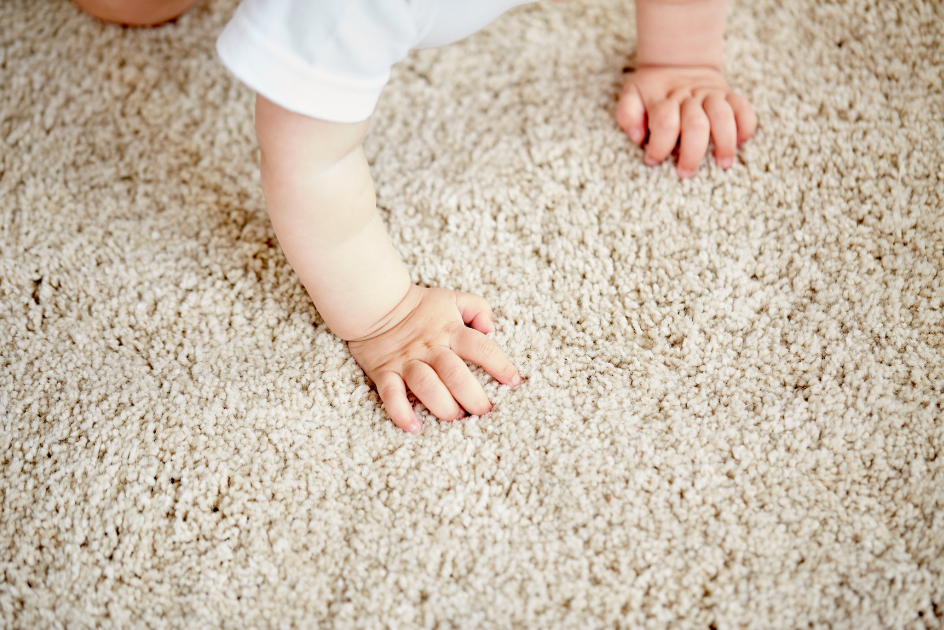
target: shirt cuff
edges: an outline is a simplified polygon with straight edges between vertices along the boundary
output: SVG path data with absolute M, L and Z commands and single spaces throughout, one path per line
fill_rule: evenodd
M 382 90 L 390 78 L 389 70 L 385 75 L 369 78 L 355 78 L 307 64 L 288 51 L 269 41 L 238 9 L 217 40 L 216 48 L 224 66 L 246 85 L 275 103 L 291 111 L 323 120 L 347 123 L 360 122 L 368 118 L 373 112 Z

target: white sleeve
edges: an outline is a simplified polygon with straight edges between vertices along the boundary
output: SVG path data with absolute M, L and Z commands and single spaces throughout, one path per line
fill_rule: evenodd
M 406 0 L 244 0 L 217 40 L 217 50 L 224 65 L 239 79 L 251 88 L 286 109 L 317 118 L 338 122 L 358 122 L 370 117 L 383 88 L 389 80 L 391 67 L 404 58 L 424 34 L 430 20 L 429 3 Z

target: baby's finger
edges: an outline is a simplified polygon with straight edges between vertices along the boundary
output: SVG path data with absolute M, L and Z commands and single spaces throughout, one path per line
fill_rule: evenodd
M 465 415 L 464 411 L 455 400 L 432 367 L 417 360 L 409 361 L 404 367 L 402 375 L 407 385 L 417 398 L 438 418 L 445 421 L 452 421 Z
M 480 366 L 488 373 L 501 383 L 515 387 L 521 383 L 521 379 L 515 367 L 494 342 L 479 332 L 466 328 L 457 328 L 453 333 L 450 343 L 450 348 L 463 360 L 472 362 Z
M 633 142 L 641 145 L 645 139 L 646 133 L 646 112 L 643 100 L 636 85 L 627 81 L 620 97 L 616 113 L 617 121 Z
M 677 171 L 679 177 L 684 179 L 692 176 L 707 150 L 711 126 L 700 99 L 690 98 L 684 101 L 681 108 L 681 137 Z
M 392 372 L 385 372 L 377 377 L 375 383 L 379 394 L 389 415 L 396 426 L 411 433 L 417 433 L 422 429 L 422 425 L 407 397 L 404 382 L 400 376 Z
M 712 94 L 707 97 L 704 104 L 704 109 L 710 122 L 711 134 L 715 148 L 715 158 L 719 167 L 726 169 L 732 166 L 736 150 L 737 138 L 737 129 L 732 108 L 728 102 L 718 94 Z
M 665 160 L 671 153 L 679 139 L 680 119 L 680 113 L 679 104 L 672 100 L 665 100 L 654 106 L 648 115 L 649 135 L 649 141 L 646 147 L 645 162 L 650 166 L 658 164 Z
M 461 292 L 456 292 L 456 302 L 461 314 L 464 323 L 470 325 L 476 330 L 485 334 L 494 332 L 493 316 L 489 302 L 484 298 L 474 294 Z
M 757 123 L 757 118 L 749 101 L 742 95 L 736 93 L 732 93 L 727 95 L 726 99 L 731 106 L 733 111 L 737 126 L 737 143 L 739 145 L 751 138 L 756 131 Z
M 452 395 L 466 411 L 475 415 L 482 415 L 491 411 L 491 405 L 482 387 L 473 375 L 464 361 L 448 348 L 443 347 L 433 352 L 429 363 Z

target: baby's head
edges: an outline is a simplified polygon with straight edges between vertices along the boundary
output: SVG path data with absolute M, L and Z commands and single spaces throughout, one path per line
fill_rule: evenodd
M 132 26 L 151 26 L 161 24 L 178 17 L 194 4 L 195 0 L 72 0 L 78 7 L 85 12 L 103 21 Z

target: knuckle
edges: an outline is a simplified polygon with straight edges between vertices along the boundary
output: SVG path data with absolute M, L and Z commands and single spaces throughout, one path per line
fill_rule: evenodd
M 427 372 L 422 372 L 415 376 L 414 381 L 416 388 L 422 390 L 429 390 L 435 385 L 438 378 L 434 375 Z
M 726 108 L 715 103 L 707 102 L 707 100 L 703 108 L 705 113 L 710 120 L 719 120 L 723 117 L 731 117 L 732 115 L 730 108 Z
M 445 369 L 442 376 L 449 382 L 455 382 L 461 379 L 468 370 L 464 365 L 460 366 L 456 365 L 451 365 Z
M 748 100 L 740 95 L 735 95 L 727 97 L 727 102 L 734 112 L 741 115 L 753 115 L 753 109 Z
M 705 106 L 706 110 L 710 108 L 711 109 L 719 112 L 730 111 L 732 105 L 721 96 L 716 94 L 714 94 L 707 97 L 705 101 Z
M 655 118 L 651 125 L 656 132 L 665 133 L 673 133 L 677 128 L 677 124 L 674 116 L 667 114 L 661 114 Z
M 495 353 L 495 347 L 487 338 L 483 338 L 477 341 L 477 354 L 484 359 L 489 359 L 493 357 Z
M 457 325 L 459 324 L 447 328 L 448 341 L 449 348 L 453 348 L 462 345 L 463 340 L 469 329 L 464 325 Z
M 395 382 L 389 380 L 385 380 L 379 383 L 375 382 L 378 393 L 382 399 L 386 401 L 396 395 L 398 388 Z
M 709 131 L 710 128 L 710 124 L 706 116 L 694 114 L 686 120 L 685 127 L 686 131 L 702 133 Z

